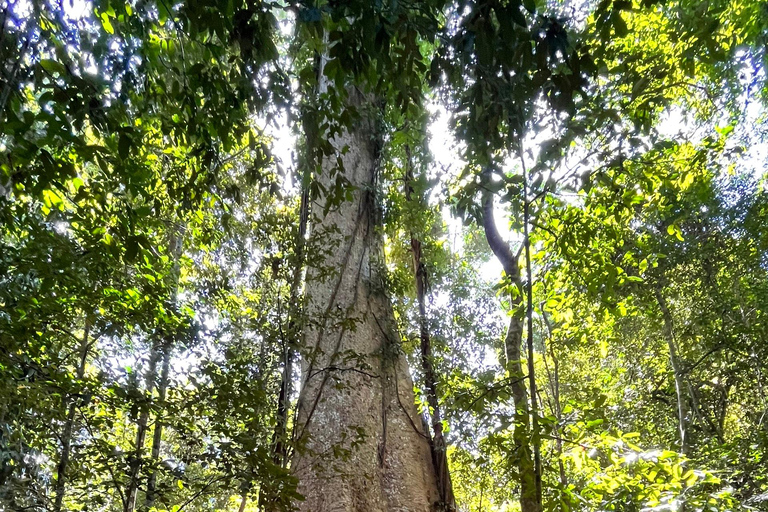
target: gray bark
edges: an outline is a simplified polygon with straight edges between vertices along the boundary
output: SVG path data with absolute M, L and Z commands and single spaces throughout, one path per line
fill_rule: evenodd
M 561 429 L 563 424 L 562 405 L 560 399 L 559 372 L 559 360 L 556 355 L 552 342 L 552 338 L 553 328 L 542 303 L 541 307 L 542 317 L 547 328 L 549 356 L 553 362 L 553 372 L 550 372 L 546 357 L 544 359 L 545 366 L 547 370 L 549 385 L 553 403 L 552 408 L 553 413 L 556 419 L 556 431 L 555 446 L 558 457 L 559 478 L 562 488 L 565 489 L 568 484 L 564 463 L 562 459 L 563 449 L 563 441 Z
M 316 260 L 308 261 L 306 317 L 313 320 L 304 330 L 304 349 L 301 363 L 302 379 L 297 418 L 297 452 L 291 468 L 299 481 L 298 490 L 306 499 L 296 505 L 301 512 L 424 512 L 431 511 L 439 499 L 428 439 L 414 403 L 413 384 L 402 352 L 391 305 L 383 286 L 383 244 L 377 230 L 376 200 L 373 192 L 378 162 L 378 142 L 373 122 L 363 120 L 351 131 L 342 132 L 331 141 L 343 164 L 343 171 L 336 176 L 332 171 L 333 159 L 324 160 L 322 173 L 316 180 L 330 192 L 339 178 L 342 190 L 351 192 L 352 199 L 331 207 L 328 194 L 313 205 L 314 215 L 312 249 Z M 351 91 L 351 104 L 372 103 L 356 91 Z M 324 252 L 319 264 L 315 255 Z
M 171 232 L 170 249 L 174 264 L 171 273 L 171 304 L 174 309 L 176 308 L 180 270 L 180 258 L 182 253 L 185 230 L 184 226 L 174 226 Z M 170 365 L 175 335 L 171 334 L 167 336 L 161 348 L 162 354 L 162 365 L 158 390 L 158 402 L 162 407 L 165 402 L 169 383 Z M 164 424 L 162 418 L 163 412 L 159 411 L 155 420 L 150 458 L 154 466 L 159 462 Z M 157 476 L 156 467 L 153 467 L 149 470 L 145 500 L 145 509 L 153 508 L 157 495 L 157 488 L 156 484 Z
M 126 499 L 124 503 L 124 512 L 133 512 L 135 509 L 139 486 L 139 481 L 146 437 L 148 429 L 149 415 L 149 408 L 147 404 L 142 410 L 138 418 L 134 449 L 130 459 L 128 487 L 126 491 Z M 145 395 L 146 399 L 150 401 L 155 389 L 157 373 L 157 366 L 161 356 L 160 341 L 154 340 L 150 354 L 149 366 L 145 375 L 146 388 Z
M 171 354 L 171 346 L 165 346 L 163 352 L 160 382 L 158 386 L 158 403 L 162 405 L 165 401 L 169 382 L 169 378 Z M 150 456 L 151 461 L 156 464 L 159 460 L 160 452 L 162 441 L 163 422 L 161 416 L 163 413 L 159 412 L 154 424 L 153 438 Z M 157 493 L 156 482 L 157 477 L 155 468 L 151 468 L 149 471 L 145 501 L 145 507 L 148 511 L 154 505 Z
M 527 298 L 526 303 L 527 335 L 528 377 L 531 396 L 532 447 L 534 460 L 534 475 L 536 491 L 536 499 L 538 508 L 542 508 L 542 469 L 540 449 L 541 443 L 540 439 L 538 398 L 539 398 L 535 375 L 533 332 L 533 295 L 532 291 L 533 281 L 530 248 L 530 234 L 529 229 L 531 204 L 529 198 L 528 175 L 521 147 L 519 157 L 522 165 L 524 189 L 524 240 L 526 275 L 526 294 Z

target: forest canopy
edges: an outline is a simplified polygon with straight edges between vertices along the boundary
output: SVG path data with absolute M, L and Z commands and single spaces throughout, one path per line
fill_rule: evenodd
M 755 0 L 128 0 L 3 0 L 0 4 L 0 512 L 115 511 L 361 512 L 724 511 L 768 510 L 768 82 L 768 2 Z

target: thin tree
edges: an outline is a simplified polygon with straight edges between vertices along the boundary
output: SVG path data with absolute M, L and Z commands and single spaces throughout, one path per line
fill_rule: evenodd
M 145 506 L 147 510 L 154 506 L 157 492 L 157 473 L 156 468 L 159 462 L 164 424 L 162 417 L 164 413 L 163 408 L 165 404 L 170 378 L 170 366 L 173 348 L 176 340 L 176 330 L 166 334 L 164 342 L 160 349 L 162 353 L 162 365 L 158 390 L 158 402 L 159 408 L 154 425 L 152 445 L 150 453 L 151 466 L 148 471 L 147 488 L 145 498 Z M 170 277 L 170 288 L 171 292 L 170 303 L 173 310 L 177 309 L 177 301 L 180 271 L 180 261 L 183 250 L 185 228 L 181 225 L 171 226 L 171 234 L 170 245 L 173 264 Z
M 522 364 L 522 350 L 524 323 L 526 316 L 522 306 L 522 297 L 524 289 L 519 269 L 522 246 L 516 254 L 511 251 L 509 246 L 499 233 L 495 223 L 493 211 L 493 194 L 489 191 L 485 191 L 483 198 L 482 221 L 486 239 L 492 251 L 501 264 L 511 289 L 510 298 L 511 317 L 504 342 L 508 372 L 510 380 L 510 389 L 515 410 L 515 417 L 513 439 L 515 443 L 520 479 L 520 502 L 522 512 L 538 512 L 542 511 L 536 467 L 531 448 L 531 423 L 528 396 Z
M 415 233 L 411 231 L 410 240 L 413 262 L 414 277 L 419 314 L 418 315 L 421 362 L 427 399 L 431 421 L 431 444 L 433 463 L 435 467 L 442 507 L 447 510 L 456 510 L 456 505 L 449 469 L 447 454 L 447 446 L 444 435 L 437 384 L 437 375 L 434 367 L 426 305 L 427 281 L 426 267 L 422 259 L 422 242 Z M 410 147 L 406 146 L 405 198 L 409 202 L 418 201 L 414 196 L 414 182 L 413 163 Z
M 57 468 L 57 472 L 54 504 L 53 508 L 54 512 L 60 512 L 65 494 L 66 488 L 66 472 L 68 467 L 71 454 L 71 444 L 77 406 L 77 398 L 74 396 L 70 396 L 66 421 L 61 435 L 62 445 Z M 76 379 L 78 383 L 82 382 L 85 375 L 85 371 L 89 350 L 92 343 L 89 337 L 90 333 L 90 321 L 86 318 L 82 337 L 80 343 L 78 364 L 76 372 Z

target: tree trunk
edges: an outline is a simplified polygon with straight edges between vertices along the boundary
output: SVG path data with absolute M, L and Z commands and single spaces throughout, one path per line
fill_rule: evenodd
M 159 336 L 155 333 L 150 353 L 149 366 L 145 375 L 146 390 L 145 396 L 151 404 L 156 385 L 161 396 L 160 401 L 164 400 L 168 382 L 172 336 Z M 124 512 L 133 512 L 136 507 L 141 470 L 143 463 L 144 446 L 149 428 L 150 407 L 148 402 L 141 412 L 138 421 L 133 454 L 130 462 L 129 479 L 124 506 Z M 175 303 L 179 269 L 179 259 L 183 242 L 183 233 L 178 233 L 172 228 L 172 234 L 169 246 L 174 262 L 171 276 L 172 302 Z M 151 452 L 154 459 L 159 455 L 159 450 L 162 433 L 162 423 L 159 418 L 156 423 Z M 154 500 L 155 484 L 153 479 L 152 486 L 152 496 L 146 495 L 145 501 L 150 499 Z M 158 380 L 157 367 L 162 361 L 161 378 L 158 386 Z M 154 476 L 154 472 L 150 472 L 150 478 Z
M 663 321 L 663 331 L 665 340 L 668 346 L 670 363 L 675 383 L 680 441 L 680 450 L 683 454 L 687 454 L 688 450 L 687 405 L 683 390 L 685 384 L 677 353 L 677 349 L 674 337 L 674 326 L 672 316 L 668 307 L 666 300 L 660 290 L 656 289 L 655 293 L 659 307 L 662 313 Z
M 167 342 L 165 347 L 163 347 L 162 364 L 160 382 L 158 386 L 158 403 L 162 406 L 166 398 L 169 381 L 170 363 L 172 350 L 170 342 Z M 159 461 L 161 442 L 162 444 L 162 433 L 163 429 L 162 412 L 158 412 L 154 427 L 152 444 L 150 456 L 153 465 L 157 465 Z M 145 501 L 145 509 L 149 510 L 154 504 L 156 497 L 157 490 L 156 485 L 156 467 L 152 467 L 149 471 Z
M 68 414 L 62 434 L 62 447 L 57 468 L 57 477 L 55 491 L 54 512 L 58 512 L 61 510 L 66 486 L 66 472 L 69 462 L 71 451 L 71 442 L 77 405 L 75 397 L 69 397 Z M 79 354 L 79 362 L 76 373 L 77 380 L 80 381 L 84 378 L 88 352 L 90 345 L 89 335 L 90 327 L 88 319 L 86 319 L 83 335 L 81 342 Z
M 505 340 L 506 368 L 510 381 L 510 387 L 515 409 L 515 425 L 513 437 L 518 461 L 518 468 L 520 476 L 520 502 L 522 512 L 541 512 L 542 507 L 538 492 L 536 467 L 531 448 L 530 421 L 528 397 L 522 365 L 521 350 L 525 313 L 521 306 L 523 290 L 519 270 L 519 256 L 512 253 L 507 244 L 498 233 L 493 214 L 493 196 L 486 192 L 483 202 L 483 225 L 487 241 L 492 250 L 501 263 L 507 277 L 518 293 L 512 293 L 510 300 L 512 314 Z
M 524 190 L 523 196 L 524 200 L 524 240 L 526 275 L 526 298 L 527 342 L 528 376 L 531 395 L 531 410 L 532 432 L 531 442 L 533 451 L 534 465 L 534 473 L 536 492 L 536 499 L 538 506 L 542 508 L 542 469 L 540 448 L 541 444 L 539 423 L 538 390 L 535 377 L 535 369 L 533 331 L 533 279 L 530 246 L 530 234 L 529 230 L 531 206 L 529 196 L 528 173 L 526 167 L 521 144 L 519 156 L 522 166 Z
M 149 404 L 146 404 L 139 415 L 133 453 L 131 456 L 129 468 L 129 478 L 128 487 L 126 491 L 126 499 L 124 503 L 124 512 L 134 512 L 138 493 L 140 474 L 145 442 L 148 429 L 149 415 Z M 146 389 L 144 395 L 147 401 L 151 401 L 155 388 L 157 373 L 157 366 L 161 356 L 160 341 L 156 339 L 153 342 L 150 354 L 149 366 L 145 375 Z
M 384 288 L 383 243 L 376 229 L 378 222 L 375 192 L 379 139 L 370 120 L 360 120 L 355 127 L 336 136 L 331 141 L 344 167 L 334 176 L 334 158 L 324 160 L 322 175 L 316 179 L 328 193 L 316 203 L 313 227 L 314 261 L 308 261 L 306 318 L 311 319 L 304 330 L 304 346 L 301 363 L 302 377 L 296 430 L 298 447 L 291 469 L 299 480 L 298 490 L 306 499 L 296 505 L 301 512 L 387 512 L 392 511 L 427 512 L 433 510 L 439 498 L 428 440 L 414 403 L 413 385 L 401 347 L 392 308 Z M 349 92 L 351 105 L 372 104 L 362 94 L 353 89 Z M 351 194 L 351 199 L 343 200 L 345 192 Z
M 154 506 L 157 490 L 156 486 L 157 474 L 157 466 L 159 462 L 161 444 L 164 425 L 162 417 L 164 411 L 160 410 L 157 414 L 154 427 L 150 458 L 153 465 L 149 470 L 145 500 L 145 509 L 149 510 Z M 173 226 L 171 231 L 170 250 L 174 262 L 171 275 L 171 295 L 170 300 L 172 308 L 176 310 L 180 269 L 180 260 L 183 248 L 185 226 Z M 163 407 L 166 399 L 169 382 L 170 364 L 176 332 L 167 335 L 161 348 L 162 352 L 162 365 L 160 379 L 158 386 L 158 404 Z
M 288 423 L 293 375 L 293 366 L 300 337 L 301 323 L 299 319 L 301 312 L 300 296 L 304 263 L 304 248 L 308 221 L 309 203 L 308 188 L 302 178 L 302 189 L 299 212 L 300 220 L 295 242 L 295 258 L 291 280 L 289 295 L 288 324 L 285 337 L 282 341 L 283 369 L 277 398 L 276 423 L 272 438 L 272 460 L 275 465 L 285 468 L 288 462 Z M 260 486 L 258 505 L 266 512 L 276 512 L 281 510 L 281 499 L 264 485 Z M 247 497 L 247 492 L 244 492 L 241 507 L 244 508 Z
M 558 457 L 559 480 L 563 489 L 567 488 L 568 482 L 564 464 L 562 457 L 563 453 L 563 439 L 561 429 L 563 424 L 562 407 L 560 399 L 559 372 L 559 361 L 554 350 L 552 337 L 553 329 L 543 304 L 541 306 L 542 317 L 547 329 L 549 355 L 553 362 L 553 372 L 551 373 L 548 366 L 546 357 L 544 357 L 544 362 L 547 369 L 549 384 L 553 402 L 552 411 L 556 419 L 556 431 L 555 446 Z
M 448 464 L 447 447 L 443 432 L 442 417 L 439 404 L 436 373 L 433 366 L 430 334 L 427 322 L 426 299 L 427 278 L 425 266 L 422 261 L 422 242 L 411 232 L 410 237 L 414 270 L 414 276 L 419 313 L 418 319 L 419 323 L 421 359 L 432 429 L 431 447 L 433 462 L 435 468 L 441 504 L 442 508 L 449 511 L 454 511 L 456 506 Z M 410 149 L 406 147 L 407 156 L 405 182 L 405 195 L 407 201 L 412 201 L 413 190 L 412 183 L 414 179 Z
M 246 491 L 242 496 L 239 508 L 238 507 L 238 512 L 244 512 L 246 507 L 248 497 L 248 493 Z

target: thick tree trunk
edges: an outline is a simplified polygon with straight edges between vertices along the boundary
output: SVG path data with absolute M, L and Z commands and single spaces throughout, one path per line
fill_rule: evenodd
M 413 385 L 400 345 L 392 308 L 383 286 L 383 245 L 376 228 L 377 218 L 374 190 L 378 156 L 378 139 L 371 121 L 360 121 L 353 130 L 339 134 L 332 141 L 344 166 L 338 175 L 331 171 L 334 159 L 327 159 L 317 180 L 329 192 L 314 205 L 313 246 L 315 259 L 308 262 L 306 318 L 312 319 L 304 331 L 304 351 L 301 364 L 302 381 L 296 430 L 298 447 L 291 469 L 299 480 L 298 490 L 306 499 L 297 504 L 301 512 L 387 512 L 392 511 L 429 512 L 440 499 L 428 441 L 414 403 Z M 371 103 L 353 89 L 351 104 Z M 352 195 L 351 200 L 338 200 L 346 191 Z
M 506 369 L 510 380 L 510 387 L 515 409 L 515 418 L 513 438 L 518 459 L 518 468 L 520 476 L 520 503 L 522 512 L 541 512 L 542 508 L 537 482 L 538 477 L 531 447 L 530 414 L 527 390 L 525 384 L 526 377 L 523 371 L 521 350 L 525 314 L 521 306 L 521 299 L 523 291 L 519 270 L 519 256 L 512 253 L 507 244 L 498 233 L 493 214 L 493 199 L 491 193 L 486 193 L 483 199 L 483 225 L 487 241 L 492 250 L 501 263 L 507 277 L 518 292 L 511 295 L 510 304 L 513 312 L 505 339 L 505 346 L 507 365 Z
M 58 512 L 61 510 L 66 488 L 66 471 L 68 466 L 71 453 L 71 443 L 77 406 L 75 397 L 69 397 L 68 413 L 62 434 L 62 447 L 57 468 L 57 477 L 55 491 L 54 512 Z M 79 352 L 79 362 L 76 373 L 77 380 L 80 381 L 84 378 L 88 352 L 91 343 L 89 337 L 90 326 L 87 318 Z

